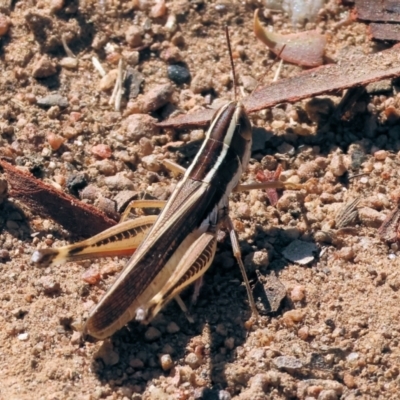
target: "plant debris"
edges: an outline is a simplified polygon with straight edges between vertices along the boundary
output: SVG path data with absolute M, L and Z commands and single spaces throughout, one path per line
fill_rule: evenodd
M 369 31 L 372 38 L 379 40 L 387 40 L 400 41 L 400 25 L 398 24 L 400 21 L 400 6 L 399 2 L 395 0 L 391 1 L 361 0 L 356 0 L 355 2 L 354 17 L 360 20 L 371 22 L 369 26 Z
M 242 102 L 248 113 L 255 112 L 285 102 L 293 103 L 302 99 L 324 94 L 332 93 L 354 87 L 363 86 L 376 81 L 400 76 L 400 64 L 398 60 L 399 47 L 395 46 L 390 49 L 381 52 L 363 56 L 354 57 L 346 62 L 338 64 L 331 64 L 303 72 L 297 76 L 279 80 L 257 90 Z M 216 111 L 212 110 L 200 110 L 193 113 L 175 117 L 168 120 L 157 123 L 157 126 L 164 128 L 184 128 L 207 125 Z
M 394 210 L 386 217 L 378 231 L 378 233 L 381 239 L 389 243 L 394 243 L 400 241 L 400 204 L 398 204 Z
M 103 213 L 93 206 L 86 204 L 71 196 L 59 191 L 37 179 L 32 175 L 22 171 L 4 161 L 0 161 L 0 165 L 4 170 L 6 174 L 9 188 L 9 195 L 17 200 L 21 201 L 25 205 L 34 213 L 51 218 L 78 237 L 90 237 L 115 225 L 116 221 L 109 218 Z
M 278 181 L 282 171 L 282 167 L 280 164 L 275 171 L 270 171 L 266 170 L 262 171 L 258 171 L 258 172 L 255 178 L 261 182 L 273 182 Z M 278 194 L 276 189 L 274 188 L 270 188 L 265 190 L 266 194 L 271 205 L 271 206 L 275 206 L 277 204 L 278 200 Z
M 326 37 L 316 31 L 307 31 L 291 34 L 283 35 L 268 30 L 262 26 L 259 20 L 259 9 L 256 9 L 254 16 L 254 32 L 257 38 L 262 42 L 275 54 L 285 61 L 287 61 L 299 65 L 309 67 L 316 67 L 323 64 L 323 58 L 326 41 Z
M 361 198 L 357 198 L 349 201 L 344 204 L 340 209 L 337 214 L 335 218 L 335 224 L 337 229 L 340 229 L 346 227 L 351 224 L 356 220 L 358 214 L 357 207 L 360 202 Z

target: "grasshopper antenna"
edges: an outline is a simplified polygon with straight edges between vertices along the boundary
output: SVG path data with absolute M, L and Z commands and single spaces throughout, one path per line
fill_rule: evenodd
M 233 77 L 234 93 L 234 98 L 236 102 L 237 100 L 237 92 L 236 75 L 235 70 L 232 53 L 230 38 L 229 33 L 229 29 L 227 25 L 225 27 L 225 31 L 228 49 L 231 66 L 232 73 Z

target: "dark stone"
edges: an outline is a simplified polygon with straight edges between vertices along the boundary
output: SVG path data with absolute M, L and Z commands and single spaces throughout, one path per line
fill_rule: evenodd
M 85 187 L 88 183 L 86 174 L 82 173 L 74 173 L 76 174 L 71 174 L 67 179 L 66 185 L 68 189 L 71 193 L 77 194 L 79 190 Z
M 190 81 L 191 77 L 190 73 L 188 69 L 185 65 L 181 64 L 176 64 L 168 66 L 167 74 L 168 72 L 168 78 L 178 85 L 182 84 L 187 83 Z

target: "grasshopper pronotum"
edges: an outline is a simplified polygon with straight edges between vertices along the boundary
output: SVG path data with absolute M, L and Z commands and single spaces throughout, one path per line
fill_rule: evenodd
M 202 276 L 211 264 L 215 256 L 218 230 L 222 228 L 228 228 L 235 256 L 242 271 L 253 315 L 257 313 L 249 282 L 246 275 L 236 234 L 229 216 L 229 196 L 232 191 L 281 186 L 278 182 L 252 185 L 239 185 L 239 180 L 249 161 L 251 153 L 252 133 L 251 123 L 241 102 L 235 100 L 221 107 L 216 113 L 202 145 L 197 155 L 165 205 L 161 202 L 140 202 L 134 205 L 145 207 L 164 206 L 159 217 L 141 217 L 135 220 L 124 222 L 86 241 L 57 249 L 36 250 L 31 259 L 36 263 L 46 265 L 84 258 L 131 253 L 137 249 L 120 275 L 90 314 L 84 326 L 84 333 L 99 339 L 107 338 L 131 320 L 135 319 L 147 323 L 174 297 L 185 311 L 185 307 L 179 296 L 182 290 Z M 227 33 L 229 53 L 231 54 L 229 37 Z M 233 77 L 235 83 L 235 76 L 231 57 Z

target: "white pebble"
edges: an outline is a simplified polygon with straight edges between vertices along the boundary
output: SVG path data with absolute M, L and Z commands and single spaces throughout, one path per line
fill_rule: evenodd
M 27 333 L 22 333 L 18 335 L 18 340 L 23 341 L 27 341 L 29 338 L 29 334 Z

